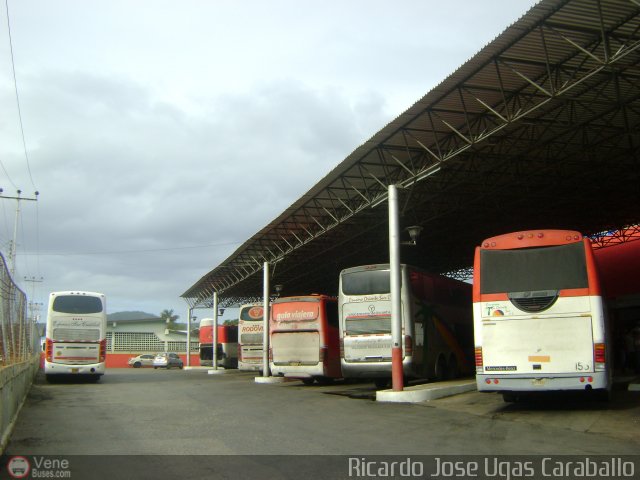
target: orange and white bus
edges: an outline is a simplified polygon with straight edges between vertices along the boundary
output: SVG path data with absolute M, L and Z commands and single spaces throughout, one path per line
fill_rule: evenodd
M 263 315 L 263 307 L 261 303 L 241 305 L 239 313 L 238 336 L 238 355 L 237 364 L 239 370 L 257 371 L 261 371 L 263 367 L 263 336 L 264 332 Z
M 234 325 L 217 325 L 217 340 L 218 344 L 217 351 L 217 360 L 218 366 L 225 368 L 237 368 L 238 354 L 238 326 Z M 210 318 L 205 318 L 200 321 L 199 332 L 199 338 L 200 366 L 213 366 L 213 327 L 214 319 Z
M 51 382 L 57 375 L 81 375 L 96 381 L 105 373 L 106 347 L 106 328 L 107 320 L 105 295 L 93 292 L 69 291 L 50 293 L 46 325 L 45 354 L 44 366 L 46 379 Z
M 473 343 L 471 299 L 471 285 L 454 279 L 429 273 L 408 265 L 401 265 L 401 300 L 403 347 L 403 372 L 406 377 L 444 380 L 472 372 L 473 352 Z M 388 264 L 380 264 L 354 267 L 343 270 L 340 275 L 339 305 L 340 313 L 341 363 L 343 377 L 348 378 L 373 378 L 378 388 L 388 385 L 391 379 L 391 353 L 392 349 L 391 320 L 390 270 Z
M 579 232 L 566 230 L 534 230 L 516 232 L 493 237 L 482 242 L 475 252 L 473 298 L 475 338 L 476 376 L 478 390 L 485 392 L 502 392 L 505 401 L 516 401 L 519 395 L 529 392 L 575 390 L 595 390 L 608 399 L 612 384 L 612 364 L 610 335 L 606 308 L 591 242 Z
M 270 331 L 270 367 L 272 375 L 303 379 L 303 383 L 309 385 L 316 381 L 323 383 L 341 377 L 339 341 L 339 327 L 337 299 L 326 295 L 310 295 L 306 296 L 277 298 L 271 306 Z

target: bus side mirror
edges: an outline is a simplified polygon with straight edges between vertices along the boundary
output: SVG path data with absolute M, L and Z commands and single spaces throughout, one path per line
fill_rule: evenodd
M 46 342 L 43 342 L 42 345 L 42 351 L 45 351 L 46 349 Z

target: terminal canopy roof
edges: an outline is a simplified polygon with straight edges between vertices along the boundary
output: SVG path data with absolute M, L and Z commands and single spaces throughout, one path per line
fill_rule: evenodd
M 283 213 L 251 237 L 230 256 L 182 294 L 191 307 L 210 306 L 214 290 L 227 305 L 262 297 L 263 263 L 269 261 L 272 285 L 283 285 L 282 294 L 336 293 L 339 270 L 359 264 L 388 263 L 387 185 L 399 185 L 402 228 L 414 225 L 424 227 L 415 246 L 402 246 L 401 261 L 438 273 L 469 272 L 475 248 L 484 238 L 511 231 L 540 228 L 574 229 L 589 235 L 640 223 L 640 64 L 640 2 L 636 0 L 543 0 L 430 92 L 359 147 Z

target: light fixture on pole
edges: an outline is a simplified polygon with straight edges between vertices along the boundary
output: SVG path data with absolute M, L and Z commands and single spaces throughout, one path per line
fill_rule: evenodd
M 423 227 L 418 225 L 413 225 L 415 226 L 410 226 L 406 228 L 411 240 L 409 241 L 401 242 L 402 245 L 413 245 L 413 246 L 417 245 L 417 239 L 423 229 Z
M 273 286 L 276 293 L 276 297 L 279 297 L 283 289 L 283 285 L 281 284 L 277 284 Z

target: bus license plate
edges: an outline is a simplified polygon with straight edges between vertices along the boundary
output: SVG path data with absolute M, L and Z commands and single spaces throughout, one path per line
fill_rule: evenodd
M 533 385 L 538 386 L 543 386 L 546 382 L 546 380 L 544 379 L 533 379 L 532 382 Z
M 79 368 L 72 368 L 71 371 L 71 373 L 77 373 L 79 372 Z
M 301 362 L 290 362 L 289 365 L 292 366 L 301 366 Z

